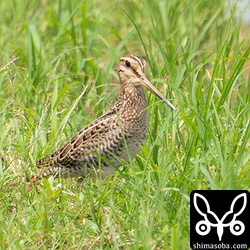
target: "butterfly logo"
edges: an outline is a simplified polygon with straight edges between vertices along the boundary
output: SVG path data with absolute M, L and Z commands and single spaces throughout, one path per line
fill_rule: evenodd
M 231 233 L 236 236 L 243 234 L 245 230 L 245 226 L 242 221 L 238 220 L 237 221 L 237 217 L 243 212 L 246 207 L 247 203 L 247 194 L 245 193 L 240 194 L 234 198 L 231 204 L 230 209 L 223 215 L 220 220 L 217 215 L 212 211 L 211 212 L 210 206 L 206 198 L 202 195 L 195 192 L 193 200 L 194 206 L 197 212 L 202 216 L 203 216 L 203 220 L 201 220 L 196 224 L 195 229 L 198 234 L 202 236 L 208 235 L 212 227 L 217 228 L 217 234 L 220 242 L 224 232 L 224 227 L 229 227 Z M 239 206 L 241 203 L 240 199 L 243 199 L 243 204 L 240 208 Z M 226 220 L 231 222 L 226 222 Z M 198 202 L 200 205 L 199 207 Z

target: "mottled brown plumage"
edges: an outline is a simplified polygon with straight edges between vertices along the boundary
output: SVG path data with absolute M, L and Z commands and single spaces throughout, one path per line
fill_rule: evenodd
M 145 71 L 146 61 L 142 58 L 132 55 L 128 55 L 120 59 L 118 71 L 121 85 L 121 91 L 118 100 L 112 108 L 103 115 L 92 122 L 80 131 L 68 142 L 62 147 L 50 156 L 37 161 L 37 166 L 42 168 L 40 179 L 52 175 L 56 176 L 60 175 L 64 177 L 77 177 L 96 176 L 100 175 L 103 178 L 114 172 L 115 168 L 131 160 L 139 153 L 141 145 L 145 144 L 148 126 L 148 122 L 147 101 L 142 86 L 147 88 L 165 102 L 171 108 L 175 110 L 174 106 L 170 103 L 165 98 L 147 79 L 144 73 Z

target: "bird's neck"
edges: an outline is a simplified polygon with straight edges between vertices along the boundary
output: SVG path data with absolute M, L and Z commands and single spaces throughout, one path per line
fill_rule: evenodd
M 119 100 L 122 106 L 127 108 L 128 109 L 133 109 L 138 110 L 138 111 L 146 108 L 147 106 L 147 102 L 144 90 L 143 89 L 141 86 L 135 86 L 132 84 L 127 84 L 123 86 L 122 86 L 119 98 Z
M 133 129 L 138 130 L 138 126 L 141 128 L 145 128 L 144 132 L 147 130 L 148 122 L 147 99 L 146 101 L 145 93 L 142 87 L 141 86 L 137 86 L 131 85 L 133 86 L 122 86 L 121 90 L 120 95 L 113 109 L 118 115 L 120 120 L 122 121 L 122 125 L 125 130 L 129 128 L 131 132 Z M 132 123 L 130 122 L 133 121 Z

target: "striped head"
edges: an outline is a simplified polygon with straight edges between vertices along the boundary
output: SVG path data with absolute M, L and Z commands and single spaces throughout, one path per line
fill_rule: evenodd
M 146 60 L 140 57 L 133 55 L 130 55 L 122 57 L 121 56 L 118 71 L 121 83 L 131 83 L 136 86 L 144 86 L 159 98 L 165 102 L 171 109 L 175 110 L 175 108 L 148 80 L 145 75 L 145 67 L 147 63 Z

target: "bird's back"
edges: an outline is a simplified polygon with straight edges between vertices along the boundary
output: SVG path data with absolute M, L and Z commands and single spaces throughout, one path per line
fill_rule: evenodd
M 144 143 L 146 136 L 146 131 L 144 130 L 143 134 L 137 135 L 139 131 L 132 130 L 124 124 L 120 116 L 119 111 L 116 104 L 113 108 L 78 132 L 74 137 L 58 150 L 53 153 L 48 157 L 43 158 L 36 162 L 37 166 L 42 168 L 41 178 L 42 178 L 52 175 L 56 176 L 60 175 L 64 177 L 84 177 L 88 175 L 95 176 L 99 174 L 102 178 L 106 178 L 110 174 L 114 172 L 115 168 L 134 158 L 140 151 L 140 146 Z

